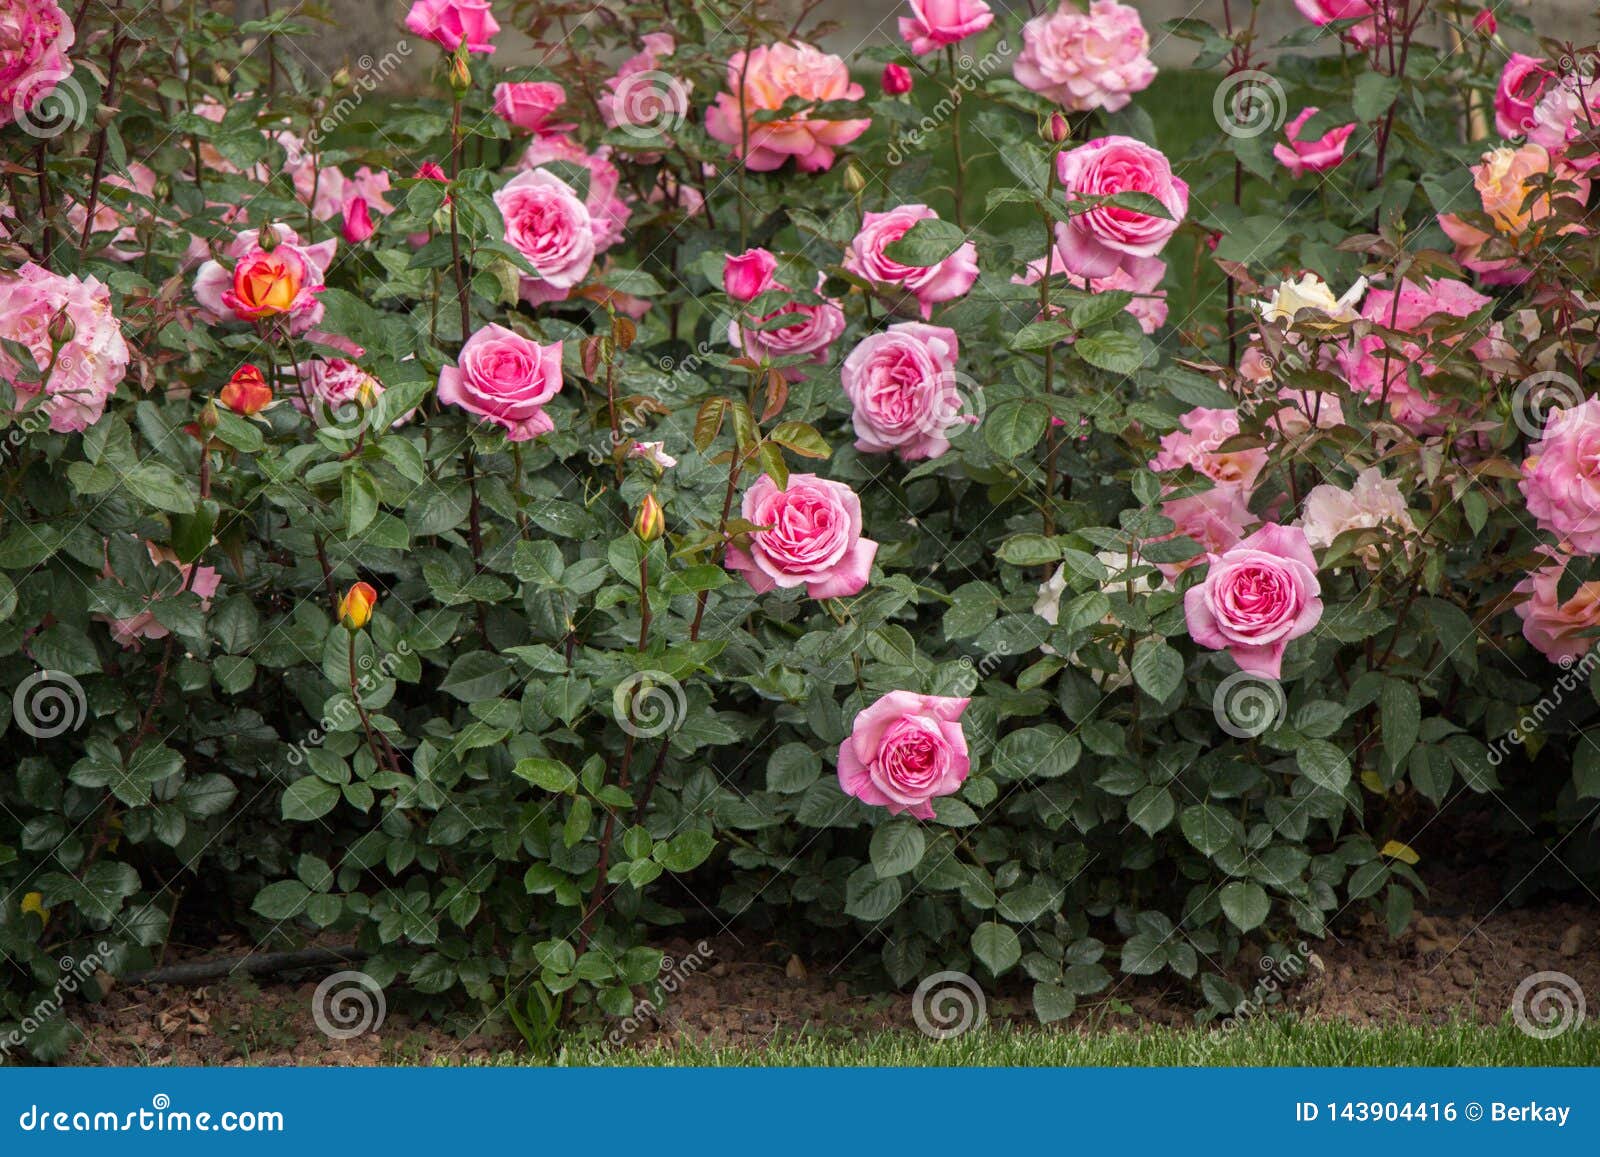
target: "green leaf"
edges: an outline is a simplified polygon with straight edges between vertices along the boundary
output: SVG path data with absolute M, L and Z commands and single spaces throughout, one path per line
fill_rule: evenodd
M 530 783 L 551 792 L 560 793 L 570 792 L 577 785 L 577 777 L 566 764 L 558 760 L 542 758 L 526 758 L 517 762 L 513 768 L 515 774 Z
M 1341 794 L 1352 778 L 1351 766 L 1345 752 L 1339 747 L 1327 741 L 1318 739 L 1305 740 L 1296 752 L 1297 765 L 1305 776 L 1323 790 Z
M 1380 721 L 1385 749 L 1392 764 L 1397 768 L 1401 765 L 1417 740 L 1421 716 L 1418 692 L 1413 684 L 1397 678 L 1387 678 L 1384 682 L 1379 695 Z
M 993 408 L 983 423 L 984 439 L 989 448 L 1002 459 L 1017 458 L 1029 452 L 1044 436 L 1051 413 L 1044 403 L 1035 399 L 1012 399 Z
M 1220 900 L 1223 911 L 1231 923 L 1242 932 L 1248 933 L 1260 925 L 1266 918 L 1270 909 L 1270 901 L 1264 889 L 1259 884 L 1237 881 L 1226 885 L 1221 889 Z
M 312 821 L 320 819 L 334 808 L 340 799 L 340 791 L 337 787 L 316 776 L 305 776 L 291 784 L 284 792 L 281 808 L 282 818 L 286 820 L 303 821 Z
M 252 907 L 255 912 L 268 920 L 283 921 L 295 917 L 303 911 L 313 892 L 300 880 L 282 880 L 266 886 L 255 897 Z
M 655 848 L 654 858 L 667 870 L 677 873 L 688 872 L 699 866 L 707 859 L 716 846 L 716 841 L 710 833 L 698 830 L 690 830 L 678 834 Z
M 1014 930 L 1004 924 L 992 921 L 981 923 L 971 936 L 971 947 L 974 954 L 994 976 L 998 977 L 1017 964 L 1021 957 L 1022 951 L 1020 941 Z
M 878 875 L 885 879 L 909 872 L 921 862 L 926 848 L 926 838 L 919 824 L 906 820 L 893 820 L 879 826 L 874 832 L 870 844 L 870 860 Z
M 1170 825 L 1176 813 L 1175 802 L 1171 793 L 1165 786 L 1145 786 L 1133 795 L 1126 806 L 1129 819 L 1151 836 Z
M 1184 664 L 1182 657 L 1176 649 L 1163 641 L 1146 641 L 1137 645 L 1131 667 L 1133 678 L 1138 685 L 1159 702 L 1163 702 L 1173 694 L 1183 682 Z
M 1083 337 L 1072 348 L 1083 360 L 1096 367 L 1118 375 L 1130 375 L 1136 372 L 1145 364 L 1145 348 L 1135 339 L 1118 331 L 1103 331 Z
M 907 266 L 926 267 L 936 265 L 956 252 L 967 240 L 965 232 L 956 224 L 936 218 L 925 218 L 914 223 L 906 233 L 885 247 L 883 253 L 889 259 Z
M 1181 830 L 1192 845 L 1208 856 L 1216 854 L 1234 843 L 1233 820 L 1211 803 L 1188 806 L 1183 812 L 1180 823 Z
M 1048 1024 L 1064 1019 L 1072 1015 L 1076 1007 L 1076 996 L 1059 985 L 1044 982 L 1035 983 L 1032 996 L 1035 1013 L 1041 1023 Z

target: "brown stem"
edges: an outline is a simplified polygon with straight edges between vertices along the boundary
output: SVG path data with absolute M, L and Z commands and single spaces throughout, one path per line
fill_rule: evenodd
M 719 540 L 714 560 L 720 565 L 726 555 L 727 543 L 726 525 L 730 516 L 743 459 L 736 445 L 731 451 L 728 477 L 718 529 Z M 709 591 L 701 590 L 697 595 L 696 610 L 691 625 L 689 638 L 692 643 L 698 640 Z

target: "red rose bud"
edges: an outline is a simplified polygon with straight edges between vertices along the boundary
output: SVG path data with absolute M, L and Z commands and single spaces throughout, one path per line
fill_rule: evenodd
M 254 415 L 268 406 L 273 400 L 273 394 L 260 369 L 252 364 L 245 364 L 238 369 L 220 392 L 219 399 L 224 406 L 235 413 L 244 416 Z
M 913 86 L 913 79 L 909 69 L 899 63 L 890 63 L 885 66 L 882 75 L 881 82 L 883 91 L 889 96 L 899 96 L 909 93 Z
M 362 629 L 369 623 L 378 597 L 375 589 L 370 583 L 358 582 L 349 587 L 338 605 L 337 613 L 340 622 L 347 630 L 354 631 Z
M 724 287 L 729 296 L 738 301 L 747 302 L 773 287 L 777 264 L 775 256 L 768 250 L 761 248 L 753 248 L 740 255 L 728 255 L 725 259 L 723 274 Z
M 365 198 L 356 198 L 346 207 L 344 214 L 342 234 L 347 243 L 354 245 L 359 244 L 371 237 L 375 231 L 368 204 Z
M 1485 37 L 1493 37 L 1497 31 L 1497 21 L 1493 12 L 1487 8 L 1478 12 L 1473 20 L 1473 27 L 1476 32 Z
M 640 539 L 647 543 L 661 538 L 665 530 L 664 511 L 653 493 L 648 493 L 639 506 L 634 521 L 633 530 Z
M 415 175 L 415 179 L 427 179 L 447 183 L 449 179 L 447 174 L 437 162 L 427 161 L 422 164 Z

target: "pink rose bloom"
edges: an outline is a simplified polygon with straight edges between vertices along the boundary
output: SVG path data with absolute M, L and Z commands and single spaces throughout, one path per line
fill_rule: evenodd
M 886 95 L 897 96 L 909 93 L 913 86 L 913 77 L 909 70 L 903 65 L 891 62 L 885 66 L 881 76 L 881 86 Z
M 620 193 L 621 173 L 612 160 L 610 146 L 601 146 L 591 153 L 569 137 L 548 134 L 535 137 L 519 162 L 519 169 L 533 171 L 553 160 L 564 161 L 587 169 L 589 173 L 588 191 L 585 204 L 588 211 L 597 255 L 603 253 L 623 239 L 631 208 Z
M 1514 588 L 1516 592 L 1530 597 L 1515 608 L 1523 623 L 1523 636 L 1547 658 L 1564 666 L 1582 657 L 1600 642 L 1600 638 L 1591 633 L 1600 623 L 1600 581 L 1581 582 L 1571 598 L 1564 602 L 1560 600 L 1559 585 L 1565 561 L 1555 556 L 1553 562 L 1532 572 Z
M 103 176 L 93 224 L 88 230 L 93 234 L 113 233 L 99 252 L 104 256 L 120 261 L 130 261 L 143 256 L 135 222 L 143 215 L 141 210 L 130 203 L 124 208 L 119 207 L 131 192 L 148 199 L 153 196 L 157 176 L 148 166 L 136 161 L 128 164 L 128 176 L 108 172 Z M 73 231 L 81 235 L 87 225 L 87 205 L 75 200 L 67 209 L 67 220 Z
M 1158 71 L 1149 58 L 1150 42 L 1136 9 L 1113 0 L 1093 0 L 1087 14 L 1065 0 L 1055 11 L 1034 17 L 1023 26 L 1023 47 L 1013 66 L 1017 82 L 1073 111 L 1103 110 L 1116 111 L 1129 104 L 1132 94 L 1148 88 Z
M 1234 409 L 1195 408 L 1182 416 L 1180 429 L 1164 435 L 1160 440 L 1160 450 L 1148 464 L 1150 469 L 1158 472 L 1171 471 L 1187 466 L 1221 486 L 1236 487 L 1247 493 L 1254 487 L 1256 480 L 1267 461 L 1267 450 L 1262 448 L 1223 451 L 1219 448 L 1240 433 L 1239 417 Z
M 1246 506 L 1246 495 L 1239 487 L 1218 485 L 1200 494 L 1166 500 L 1162 505 L 1161 513 L 1176 524 L 1175 532 L 1165 538 L 1184 536 L 1196 541 L 1208 554 L 1222 554 L 1242 540 L 1244 527 L 1255 520 Z M 1206 560 L 1205 555 L 1198 555 L 1184 562 L 1155 564 L 1168 579 L 1174 580 L 1188 568 Z
M 568 184 L 544 169 L 534 169 L 518 173 L 493 195 L 506 226 L 505 241 L 523 255 L 538 273 L 538 277 L 522 276 L 522 299 L 532 305 L 562 299 L 589 274 L 596 254 L 595 232 L 589 210 Z
M 494 110 L 497 116 L 513 126 L 535 134 L 564 133 L 576 126 L 570 123 L 552 123 L 552 117 L 565 104 L 566 94 L 562 85 L 551 82 L 503 82 L 496 85 L 494 91 Z
M 341 234 L 346 242 L 353 245 L 362 243 L 373 235 L 375 229 L 366 200 L 362 198 L 356 198 L 345 209 Z
M 0 346 L 0 377 L 15 390 L 20 409 L 41 393 L 45 396 L 39 406 L 49 417 L 50 430 L 61 433 L 82 431 L 99 420 L 110 397 L 126 374 L 131 355 L 111 303 L 109 288 L 96 279 L 57 275 L 29 261 L 15 272 L 0 272 L 0 340 L 27 349 L 35 365 L 25 367 L 4 346 Z M 53 356 L 52 331 L 60 314 L 71 324 L 72 334 Z
M 1209 570 L 1203 583 L 1184 592 L 1184 610 L 1190 635 L 1199 646 L 1227 650 L 1243 671 L 1273 679 L 1280 678 L 1282 659 L 1288 642 L 1313 630 L 1323 611 L 1315 559 L 1301 529 L 1268 524 L 1223 553 L 1208 555 Z
M 415 34 L 434 41 L 448 52 L 454 52 L 464 41 L 470 53 L 492 54 L 496 48 L 488 42 L 501 30 L 494 17 L 489 0 L 415 0 L 405 20 L 406 27 Z
M 852 733 L 840 747 L 837 768 L 841 790 L 869 805 L 886 807 L 891 814 L 908 813 L 922 820 L 935 818 L 932 799 L 956 793 L 971 771 L 968 747 L 959 721 L 970 700 L 965 698 L 933 696 L 898 690 L 887 693 L 855 717 Z
M 887 212 L 866 211 L 860 231 L 851 243 L 842 263 L 846 269 L 867 280 L 899 287 L 916 299 L 925 320 L 929 318 L 934 304 L 962 297 L 971 289 L 978 276 L 975 244 L 966 241 L 954 253 L 933 265 L 924 267 L 904 265 L 886 256 L 884 249 L 901 238 L 919 220 L 939 218 L 934 210 L 920 203 L 899 206 Z
M 844 361 L 841 374 L 843 388 L 852 405 L 857 449 L 867 453 L 896 452 L 905 462 L 938 457 L 950 449 L 949 434 L 962 423 L 962 400 L 955 373 L 958 350 L 957 334 L 949 328 L 908 321 L 865 337 Z
M 1319 26 L 1338 20 L 1366 18 L 1361 23 L 1351 27 L 1342 34 L 1354 43 L 1364 45 L 1371 44 L 1377 34 L 1378 12 L 1382 4 L 1373 0 L 1295 0 L 1296 7 L 1309 20 Z
M 1590 398 L 1573 408 L 1549 410 L 1540 440 L 1533 443 L 1523 464 L 1523 478 L 1520 483 L 1529 511 L 1541 528 L 1561 540 L 1564 548 L 1580 554 L 1600 553 L 1600 399 Z
M 1494 99 L 1496 130 L 1502 137 L 1509 138 L 1525 135 L 1534 127 L 1534 111 L 1546 87 L 1555 76 L 1544 59 L 1514 52 L 1505 64 L 1498 82 Z
M 738 256 L 728 255 L 725 259 L 723 273 L 724 289 L 736 301 L 748 302 L 774 286 L 777 260 L 771 252 L 763 248 L 753 248 Z
M 770 476 L 763 474 L 746 490 L 741 507 L 742 518 L 761 528 L 750 533 L 748 549 L 730 544 L 725 557 L 725 566 L 742 572 L 755 592 L 804 586 L 809 597 L 817 599 L 846 597 L 860 592 L 867 584 L 878 543 L 862 537 L 862 516 L 859 498 L 849 486 L 810 474 L 790 473 L 786 489 L 780 490 Z
M 1124 290 L 1135 294 L 1125 310 L 1137 320 L 1144 334 L 1153 334 L 1166 322 L 1168 315 L 1166 292 L 1160 287 L 1167 271 L 1167 264 L 1159 258 L 1132 258 L 1125 267 L 1119 267 L 1106 277 L 1078 278 L 1079 282 L 1087 281 L 1087 289 L 1094 293 Z M 1072 278 L 1062 246 L 1065 225 L 1059 222 L 1056 226 L 1056 243 L 1049 264 L 1050 276 Z M 1034 284 L 1043 276 L 1046 263 L 1043 257 L 1030 262 L 1024 275 L 1012 278 L 1015 283 Z
M 940 47 L 956 43 L 987 28 L 993 22 L 993 14 L 984 0 L 909 0 L 911 16 L 898 18 L 899 32 L 914 54 L 920 55 L 935 51 Z
M 664 59 L 673 55 L 676 49 L 675 38 L 670 33 L 652 32 L 641 36 L 641 51 L 623 63 L 614 77 L 607 80 L 596 101 L 606 127 L 639 130 L 638 135 L 647 137 L 676 128 L 688 118 L 692 84 L 675 75 L 664 73 L 660 67 Z M 660 154 L 636 154 L 637 159 L 646 163 Z
M 766 322 L 781 317 L 795 317 L 793 321 L 773 329 L 761 329 L 749 324 L 742 326 L 737 318 L 729 323 L 728 342 L 750 357 L 762 359 L 810 355 L 813 362 L 822 360 L 828 348 L 846 329 L 846 320 L 842 308 L 830 297 L 817 302 L 791 302 L 777 307 L 752 321 Z M 788 290 L 787 286 L 772 282 L 765 289 Z M 798 372 L 791 367 L 784 372 L 791 379 L 798 377 Z
M 1526 138 L 1529 143 L 1544 147 L 1553 157 L 1559 157 L 1575 167 L 1586 171 L 1599 162 L 1594 155 L 1577 158 L 1566 158 L 1567 147 L 1590 131 L 1589 126 L 1600 121 L 1600 94 L 1592 78 L 1566 76 L 1552 80 L 1545 89 L 1533 111 Z
M 220 585 L 220 576 L 214 568 L 180 563 L 176 554 L 147 540 L 146 545 L 152 563 L 171 565 L 178 570 L 181 580 L 175 585 L 163 581 L 161 588 L 167 597 L 173 596 L 186 589 L 200 598 L 202 610 L 209 610 L 211 600 Z M 130 617 L 121 619 L 102 614 L 94 614 L 92 618 L 109 624 L 114 639 L 125 648 L 139 650 L 142 640 L 159 640 L 167 637 L 170 632 L 151 611 L 142 611 Z M 108 559 L 102 577 L 116 579 Z
M 1276 397 L 1283 405 L 1271 418 L 1272 423 L 1287 436 L 1297 437 L 1314 429 L 1332 429 L 1345 424 L 1339 397 L 1331 392 L 1319 391 L 1302 391 L 1294 387 L 1285 386 L 1278 390 Z M 1246 362 L 1252 352 L 1259 359 L 1263 358 L 1259 351 L 1251 350 L 1241 359 L 1240 372 L 1246 374 Z
M 238 234 L 225 250 L 223 261 L 206 260 L 196 272 L 192 293 L 205 313 L 215 322 L 254 321 L 250 307 L 235 293 L 233 268 L 242 263 L 255 263 L 268 256 L 284 259 L 299 271 L 299 285 L 288 313 L 291 334 L 301 334 L 313 328 L 322 317 L 323 307 L 316 296 L 323 290 L 326 271 L 335 253 L 337 241 L 331 238 L 313 245 L 303 244 L 295 230 L 286 224 L 274 223 L 270 228 L 276 244 L 269 250 L 261 246 L 260 230 L 250 229 Z
M 666 453 L 664 442 L 654 442 L 634 441 L 628 450 L 628 457 L 648 460 L 660 470 L 670 469 L 678 465 L 678 459 Z
M 1334 127 L 1315 140 L 1301 137 L 1300 130 L 1319 110 L 1314 105 L 1304 109 L 1285 126 L 1285 142 L 1274 146 L 1273 155 L 1297 180 L 1307 172 L 1325 172 L 1339 165 L 1343 160 L 1348 139 L 1357 127 L 1355 123 Z
M 305 398 L 298 389 L 290 393 L 291 404 L 303 412 L 307 411 L 306 399 L 310 401 L 313 419 L 318 425 L 340 427 L 353 433 L 364 423 L 364 412 L 386 392 L 382 382 L 351 359 L 339 358 L 319 359 L 300 364 L 295 375 L 304 388 Z M 392 425 L 397 428 L 411 419 L 415 410 L 396 418 Z
M 1189 186 L 1173 174 L 1167 158 L 1158 150 L 1126 136 L 1106 136 L 1057 155 L 1058 178 L 1070 201 L 1079 197 L 1102 197 L 1125 192 L 1143 192 L 1156 198 L 1168 210 L 1170 220 L 1115 205 L 1100 205 L 1078 215 L 1058 233 L 1058 245 L 1070 272 L 1081 277 L 1106 277 L 1135 258 L 1156 257 L 1188 212 Z
M 1416 528 L 1407 504 L 1395 481 L 1384 478 L 1376 467 L 1370 467 L 1360 472 L 1352 488 L 1348 491 L 1329 483 L 1318 484 L 1306 495 L 1301 523 L 1308 544 L 1317 551 L 1329 548 L 1341 533 L 1358 529 L 1370 529 L 1386 526 L 1399 533 L 1414 533 Z M 1363 562 L 1371 569 L 1378 565 L 1378 552 L 1370 546 L 1359 551 Z
M 23 118 L 73 72 L 67 54 L 75 39 L 75 28 L 55 0 L 9 0 L 0 14 L 0 128 Z
M 562 389 L 562 342 L 542 345 L 493 322 L 475 331 L 463 346 L 456 365 L 441 368 L 436 395 L 441 403 L 459 406 L 470 413 L 506 428 L 508 441 L 521 442 L 554 430 L 554 424 L 542 408 Z
M 755 113 L 779 109 L 793 96 L 812 103 L 863 99 L 864 89 L 851 80 L 844 60 L 797 41 L 758 47 L 748 55 L 739 51 L 728 61 L 727 90 L 719 94 L 707 114 L 707 132 L 728 147 L 733 156 L 739 157 L 748 136 L 747 168 L 758 172 L 775 170 L 792 156 L 803 172 L 823 171 L 831 167 L 837 149 L 857 139 L 870 125 L 870 118 L 833 121 L 813 117 L 809 109 L 789 118 L 766 121 L 755 120 Z M 749 122 L 741 127 L 741 76 L 744 90 L 743 110 Z

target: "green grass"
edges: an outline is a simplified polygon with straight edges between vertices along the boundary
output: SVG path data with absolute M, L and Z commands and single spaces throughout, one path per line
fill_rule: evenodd
M 1234 1066 L 1600 1066 L 1600 1026 L 1576 1029 L 1547 1041 L 1532 1039 L 1512 1025 L 1488 1026 L 1457 1022 L 1436 1026 L 1357 1027 L 1349 1024 L 1281 1019 L 1244 1025 L 1230 1033 L 1154 1028 L 1087 1033 L 993 1026 L 939 1043 L 914 1032 L 900 1031 L 858 1036 L 803 1037 L 775 1041 L 765 1048 L 718 1047 L 689 1043 L 639 1050 L 570 1046 L 550 1061 L 505 1053 L 491 1062 L 497 1065 L 787 1067 L 900 1066 L 1091 1067 Z

